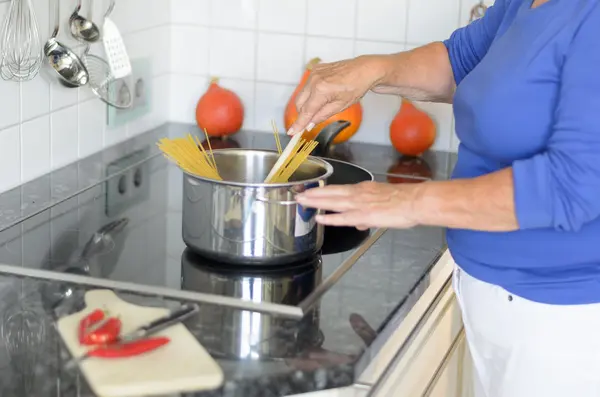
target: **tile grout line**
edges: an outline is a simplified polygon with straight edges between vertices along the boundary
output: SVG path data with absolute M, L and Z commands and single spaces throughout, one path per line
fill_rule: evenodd
M 20 121 L 18 126 L 19 140 L 19 180 L 22 184 L 24 178 L 23 169 L 24 169 L 23 154 L 24 145 L 23 144 L 22 124 Z M 23 95 L 22 82 L 19 82 L 19 120 L 23 119 Z
M 355 58 L 357 56 L 357 48 L 358 36 L 359 14 L 359 1 L 361 0 L 353 0 L 355 1 L 354 6 L 354 14 L 355 12 L 353 24 L 354 22 L 353 36 L 352 41 L 353 39 L 353 46 L 352 53 Z
M 351 37 L 345 37 L 329 35 L 323 35 L 293 32 L 289 32 L 272 30 L 265 30 L 259 29 L 259 32 L 265 34 L 280 35 L 303 36 L 307 38 L 326 39 L 333 39 L 347 41 L 362 41 L 371 43 L 394 44 L 404 44 L 418 46 L 427 44 L 430 42 L 409 42 L 406 40 L 390 40 L 382 39 L 362 38 L 356 33 Z M 172 26 L 210 28 L 218 30 L 227 30 L 241 32 L 254 32 L 255 29 L 243 28 L 227 26 L 210 25 L 190 23 L 177 23 Z M 405 35 L 406 37 L 407 28 L 405 28 Z
M 261 6 L 261 0 L 256 0 L 256 5 L 254 27 L 254 53 L 253 88 L 253 100 L 252 107 L 254 110 L 252 117 L 252 125 L 256 127 L 257 119 L 257 109 L 256 105 L 258 96 L 257 91 L 258 85 L 257 81 L 258 77 L 258 61 L 259 51 L 258 49 L 260 36 L 259 33 L 259 10 Z

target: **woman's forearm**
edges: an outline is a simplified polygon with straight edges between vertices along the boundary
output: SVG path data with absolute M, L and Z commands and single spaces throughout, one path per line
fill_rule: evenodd
M 430 226 L 441 226 L 453 228 L 489 231 L 513 231 L 518 229 L 518 224 L 515 212 L 512 168 L 507 168 L 499 171 L 472 179 L 460 179 L 448 181 L 433 181 L 415 185 L 416 192 L 414 200 L 414 215 L 418 224 Z
M 447 50 L 443 43 L 436 42 L 408 51 L 390 55 L 374 56 L 382 65 L 382 76 L 372 91 L 383 94 L 395 94 L 413 100 L 451 103 L 455 88 L 454 78 Z

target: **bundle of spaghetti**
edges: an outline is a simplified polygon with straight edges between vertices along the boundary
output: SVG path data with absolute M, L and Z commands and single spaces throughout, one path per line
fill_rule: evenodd
M 167 159 L 175 163 L 183 170 L 191 174 L 202 177 L 217 180 L 222 180 L 218 171 L 216 162 L 208 136 L 205 131 L 209 148 L 208 154 L 197 137 L 193 137 L 189 134 L 184 138 L 176 138 L 174 139 L 164 138 L 159 141 L 157 145 Z
M 279 137 L 279 131 L 274 120 L 271 120 L 272 128 L 274 134 L 276 145 L 277 150 L 279 155 L 283 154 L 282 153 L 282 149 Z
M 265 180 L 265 183 L 286 183 L 294 173 L 309 156 L 318 144 L 316 141 L 302 139 L 300 134 L 296 134 L 286 147 L 273 167 Z

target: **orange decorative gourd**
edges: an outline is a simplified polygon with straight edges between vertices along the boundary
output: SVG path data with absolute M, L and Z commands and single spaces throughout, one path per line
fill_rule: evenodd
M 436 127 L 435 123 L 428 114 L 414 106 L 413 103 L 406 99 L 402 99 L 402 104 L 400 109 L 391 123 L 390 128 L 390 139 L 392 144 L 399 153 L 409 156 L 416 156 L 420 155 L 431 147 L 435 141 L 436 137 Z
M 339 144 L 348 141 L 358 130 L 362 121 L 362 107 L 359 101 L 343 111 L 316 125 L 310 132 L 305 131 L 303 135 L 304 139 L 314 139 L 320 131 L 333 121 L 342 120 L 350 121 L 351 125 L 338 134 L 332 144 Z M 320 62 L 320 58 L 313 58 L 307 65 L 300 82 L 290 98 L 287 104 L 284 115 L 284 124 L 287 131 L 298 117 L 298 113 L 295 102 L 297 96 L 306 83 L 309 77 L 313 66 Z
M 196 120 L 198 125 L 202 130 L 206 129 L 208 135 L 215 137 L 225 137 L 233 134 L 239 131 L 243 125 L 244 117 L 244 108 L 239 96 L 232 91 L 219 86 L 217 78 L 212 78 L 207 90 L 199 100 L 196 109 Z

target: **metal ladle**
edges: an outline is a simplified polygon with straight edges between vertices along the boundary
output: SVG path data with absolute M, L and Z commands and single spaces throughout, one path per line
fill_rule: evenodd
M 69 22 L 70 30 L 73 37 L 79 41 L 91 43 L 97 42 L 100 38 L 100 30 L 96 24 L 92 22 L 91 18 L 85 18 L 79 14 L 82 6 L 82 0 L 78 0 L 76 7 L 70 17 Z M 93 2 L 90 0 L 90 11 L 93 6 Z
M 53 33 L 44 46 L 44 53 L 50 65 L 57 73 L 59 77 L 59 81 L 65 86 L 70 88 L 74 88 L 82 86 L 88 83 L 89 79 L 89 74 L 81 59 L 71 50 L 56 40 L 59 30 L 60 0 L 55 0 L 55 25 Z

